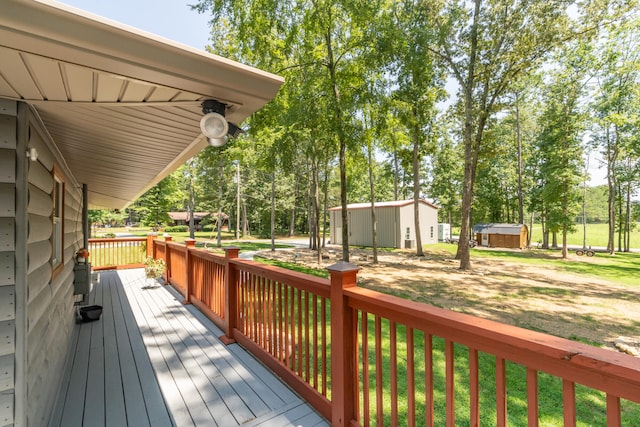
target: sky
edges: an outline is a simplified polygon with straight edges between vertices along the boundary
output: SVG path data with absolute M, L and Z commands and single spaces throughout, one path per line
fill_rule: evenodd
M 190 10 L 189 4 L 194 4 L 198 0 L 59 0 L 60 2 L 97 15 L 155 34 L 203 51 L 209 42 L 209 15 Z
M 189 4 L 197 3 L 197 0 L 64 0 L 60 2 L 100 16 L 108 18 L 198 49 L 204 50 L 209 41 L 209 14 L 200 14 L 190 9 Z M 601 167 L 600 162 L 595 158 L 591 158 L 589 171 L 591 178 L 588 185 L 602 185 L 606 183 L 606 173 Z

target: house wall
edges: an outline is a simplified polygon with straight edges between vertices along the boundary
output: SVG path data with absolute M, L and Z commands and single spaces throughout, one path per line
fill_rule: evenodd
M 0 343 L 0 426 L 11 425 L 15 423 L 14 410 L 14 402 L 16 398 L 16 386 L 15 382 L 16 366 L 16 265 L 19 248 L 16 248 L 16 198 L 17 176 L 16 172 L 17 154 L 17 102 L 0 100 L 0 254 L 0 335 L 2 339 Z
M 14 339 L 15 343 L 7 342 L 0 345 L 1 382 L 0 389 L 0 425 L 18 425 L 43 426 L 47 424 L 59 388 L 74 323 L 73 269 L 75 252 L 82 244 L 82 190 L 65 166 L 64 162 L 28 106 L 23 103 L 0 99 L 0 186 L 2 201 L 0 212 L 0 286 L 0 331 L 6 336 Z M 52 195 L 54 166 L 64 178 L 63 247 L 62 267 L 54 274 L 51 262 L 52 252 Z M 38 151 L 38 161 L 30 161 L 26 155 L 27 147 Z

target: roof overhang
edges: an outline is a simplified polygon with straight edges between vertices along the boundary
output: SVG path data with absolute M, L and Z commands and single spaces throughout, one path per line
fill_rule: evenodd
M 203 100 L 214 99 L 226 104 L 226 118 L 237 125 L 272 99 L 283 82 L 281 77 L 114 22 L 50 0 L 4 0 L 0 17 L 0 97 L 26 102 L 30 104 L 63 156 L 69 168 L 79 183 L 87 184 L 90 207 L 123 208 L 206 146 L 206 141 L 199 128 Z

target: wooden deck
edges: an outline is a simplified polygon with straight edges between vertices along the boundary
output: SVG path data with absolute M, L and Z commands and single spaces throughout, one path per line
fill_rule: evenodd
M 146 287 L 143 269 L 100 272 L 89 303 L 103 305 L 103 317 L 95 322 L 77 325 L 59 398 L 49 426 L 216 426 L 327 426 L 328 422 L 263 366 L 236 344 L 225 346 L 217 339 L 223 333 L 192 306 L 184 306 L 178 293 L 168 286 Z

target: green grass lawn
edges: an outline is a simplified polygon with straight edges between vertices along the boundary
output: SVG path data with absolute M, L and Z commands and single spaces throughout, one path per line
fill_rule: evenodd
M 587 224 L 586 231 L 586 240 L 587 246 L 600 247 L 606 247 L 608 240 L 608 224 Z M 576 224 L 574 232 L 567 235 L 567 241 L 569 245 L 576 245 L 583 246 L 584 231 L 582 224 Z M 640 224 L 636 224 L 635 230 L 631 230 L 630 247 L 640 249 Z M 535 243 L 542 239 L 542 228 L 540 224 L 534 224 L 530 231 L 531 237 L 532 247 L 535 247 Z M 616 232 L 615 241 L 615 247 L 618 248 L 618 236 Z M 562 236 L 558 234 L 558 245 L 562 243 Z

